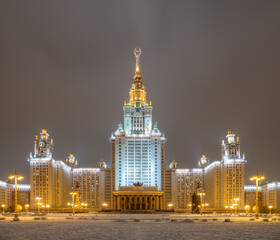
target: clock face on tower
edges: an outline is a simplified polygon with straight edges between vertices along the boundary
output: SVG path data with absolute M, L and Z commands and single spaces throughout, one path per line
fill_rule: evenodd
M 43 142 L 39 142 L 39 146 L 42 147 L 44 147 L 45 143 Z

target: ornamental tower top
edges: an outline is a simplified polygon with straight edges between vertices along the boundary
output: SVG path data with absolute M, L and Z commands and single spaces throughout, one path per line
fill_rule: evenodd
M 142 52 L 140 48 L 135 48 L 134 50 L 134 54 L 136 58 L 135 74 L 134 78 L 135 82 L 133 83 L 131 88 L 130 91 L 130 98 L 128 103 L 125 102 L 125 106 L 140 107 L 148 106 L 152 104 L 151 103 L 149 104 L 147 103 L 146 98 L 146 91 L 144 85 L 141 81 L 140 66 L 140 57 Z
M 241 158 L 240 151 L 240 146 L 239 137 L 234 137 L 236 136 L 232 130 L 229 130 L 227 136 L 226 134 L 226 138 L 225 142 L 223 139 L 221 146 L 221 151 L 223 160 L 224 158 L 231 159 L 235 159 L 235 158 L 239 159 Z
M 42 129 L 40 134 L 40 138 L 38 140 L 38 136 L 35 137 L 34 146 L 34 157 L 47 157 L 52 158 L 54 151 L 54 147 L 53 140 L 49 138 L 49 134 L 48 134 L 46 129 Z

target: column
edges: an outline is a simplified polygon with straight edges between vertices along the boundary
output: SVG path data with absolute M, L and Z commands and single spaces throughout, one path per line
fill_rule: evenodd
M 124 210 L 128 209 L 127 208 L 127 196 L 125 196 L 124 199 Z
M 139 200 L 140 204 L 140 210 L 142 210 L 142 200 L 143 196 L 139 196 L 140 198 L 140 202 Z
M 121 204 L 120 206 L 121 201 L 121 197 L 123 196 L 118 196 L 117 207 L 117 209 L 121 209 Z
M 162 210 L 163 198 L 164 197 L 160 196 L 160 210 Z
M 117 209 L 117 196 L 114 196 L 114 209 Z
M 128 203 L 129 210 L 131 210 L 132 196 L 129 196 L 129 205 Z
M 148 202 L 147 201 L 148 197 L 147 196 L 143 197 L 145 198 L 144 202 L 145 200 L 145 210 L 148 210 Z
M 159 201 L 158 196 L 155 196 L 155 209 L 158 210 L 159 208 Z

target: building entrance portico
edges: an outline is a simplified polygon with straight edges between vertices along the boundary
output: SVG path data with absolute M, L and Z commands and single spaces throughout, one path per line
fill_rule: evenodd
M 128 186 L 120 186 L 118 191 L 114 191 L 113 193 L 114 199 L 114 209 L 117 210 L 161 210 L 162 208 L 162 201 L 163 193 L 162 191 L 158 191 L 157 187 L 150 187 L 136 186 L 132 187 Z

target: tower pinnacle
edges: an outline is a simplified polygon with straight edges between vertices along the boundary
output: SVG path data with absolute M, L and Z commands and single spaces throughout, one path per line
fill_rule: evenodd
M 140 70 L 140 66 L 139 61 L 140 63 L 140 58 L 141 52 L 142 54 L 141 48 L 138 47 L 134 49 L 134 54 L 136 58 L 136 71 L 139 71 Z
M 146 93 L 144 85 L 141 81 L 140 66 L 139 60 L 142 52 L 140 48 L 139 49 L 138 47 L 134 49 L 134 54 L 136 58 L 136 67 L 134 79 L 135 80 L 130 90 L 130 98 L 128 103 L 125 103 L 125 105 L 141 107 L 146 106 L 151 106 L 151 102 L 149 105 L 146 101 Z
M 135 78 L 134 76 L 135 81 L 139 81 L 141 80 L 140 69 L 140 57 L 142 52 L 141 48 L 138 47 L 134 49 L 134 54 L 136 58 L 136 63 Z

